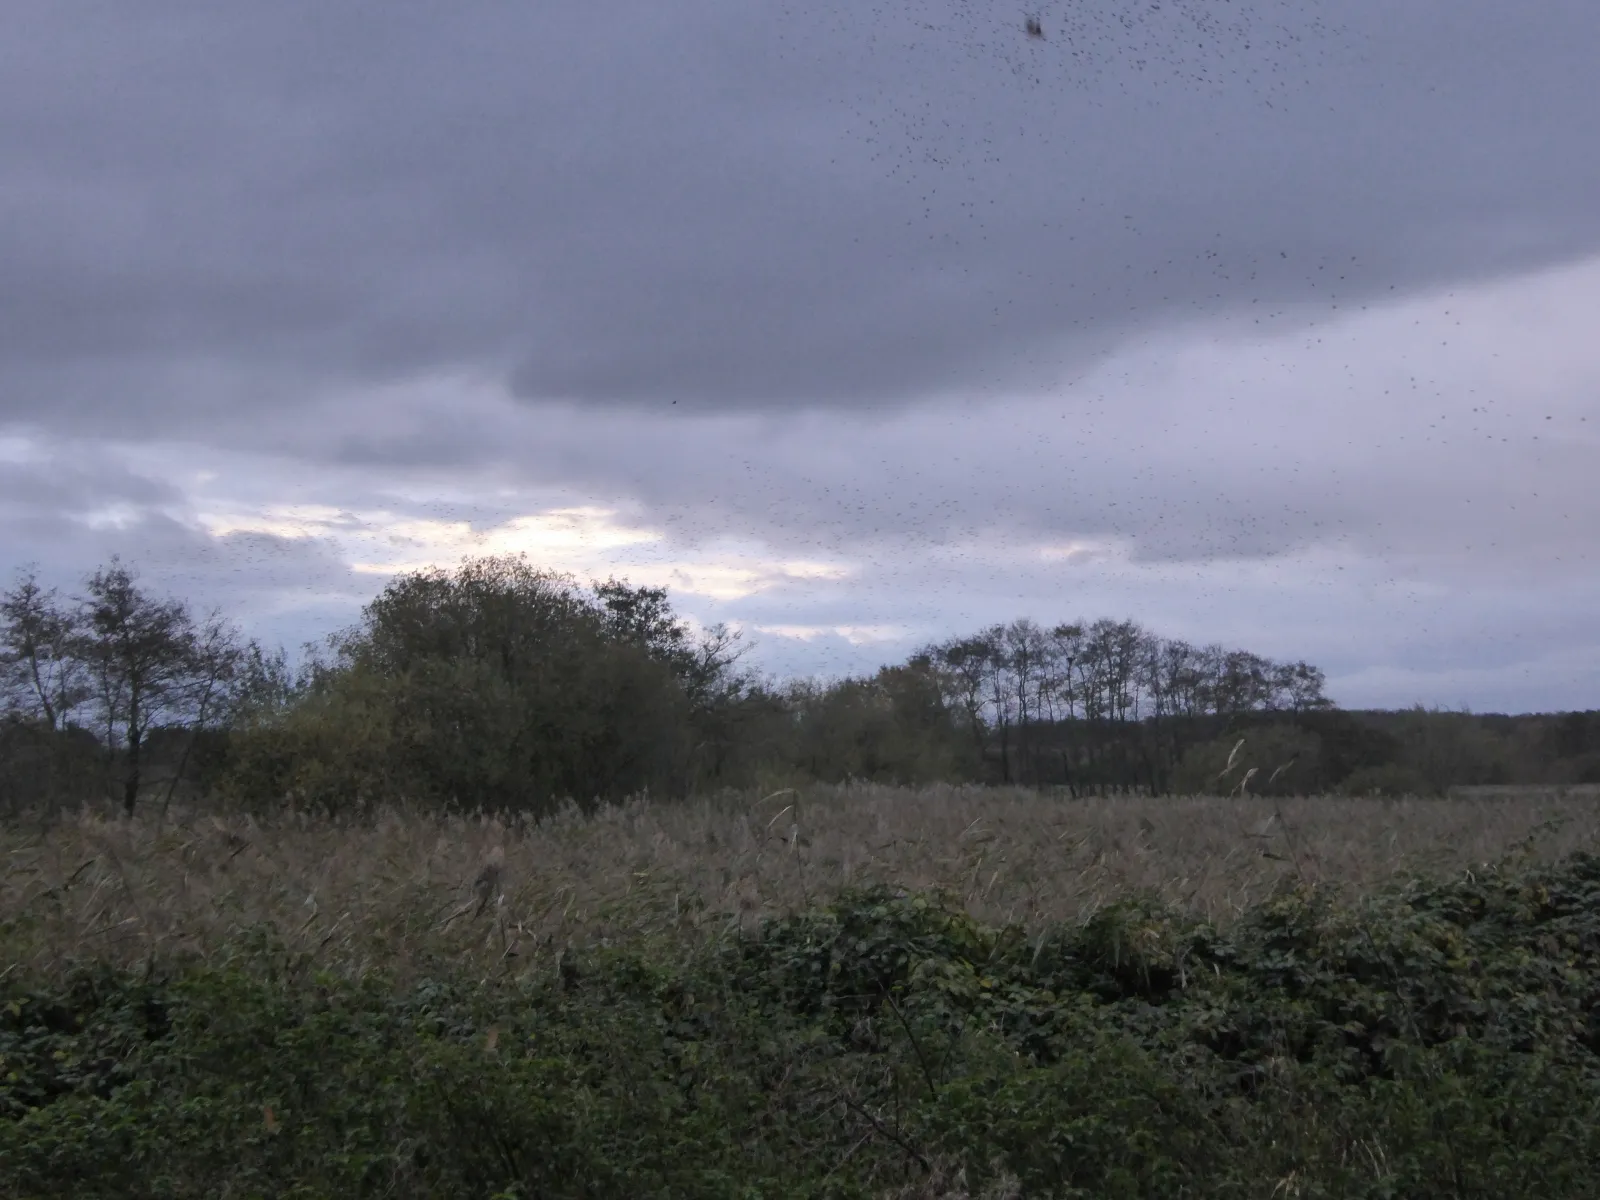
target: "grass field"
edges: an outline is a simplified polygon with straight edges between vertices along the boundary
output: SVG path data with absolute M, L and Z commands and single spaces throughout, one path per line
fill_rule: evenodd
M 0 832 L 0 1194 L 22 1196 L 888 1197 L 957 1200 L 972 1197 L 1574 1197 L 1600 1195 L 1600 857 L 1600 805 L 1586 795 L 1500 794 L 1439 800 L 1108 798 L 1075 801 L 1017 790 L 853 787 L 631 806 L 532 825 L 381 811 L 358 823 L 182 811 L 128 821 L 90 814 Z

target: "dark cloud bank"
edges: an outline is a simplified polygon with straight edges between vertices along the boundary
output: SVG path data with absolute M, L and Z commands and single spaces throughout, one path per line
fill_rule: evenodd
M 1028 39 L 1009 9 L 960 3 L 752 5 L 721 3 L 513 6 L 34 2 L 14 5 L 0 62 L 5 222 L 0 223 L 0 364 L 11 405 L 129 413 L 206 404 L 205 363 L 281 376 L 379 381 L 440 368 L 508 376 L 522 397 L 739 407 L 900 402 L 942 389 L 1047 385 L 1133 329 L 1244 306 L 1284 320 L 1412 288 L 1560 259 L 1600 245 L 1600 143 L 1594 77 L 1600 10 L 1581 0 L 1522 6 L 1473 0 L 1044 5 L 1045 40 Z

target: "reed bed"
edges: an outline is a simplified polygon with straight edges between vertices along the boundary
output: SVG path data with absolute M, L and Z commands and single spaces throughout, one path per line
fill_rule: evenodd
M 1037 926 L 1076 919 L 1133 893 L 1153 894 L 1223 925 L 1285 883 L 1304 882 L 1355 894 L 1405 875 L 1451 873 L 1515 858 L 1542 861 L 1597 847 L 1600 807 L 1592 797 L 1537 793 L 1434 799 L 1127 797 L 1073 799 L 1023 789 L 847 786 L 712 796 L 674 803 L 639 800 L 586 817 L 572 809 L 540 822 L 435 815 L 386 807 L 361 820 L 335 821 L 292 812 L 265 818 L 196 809 L 126 820 L 88 809 L 39 827 L 0 827 L 0 972 L 55 972 L 77 961 L 153 967 L 170 957 L 223 955 L 250 931 L 267 931 L 298 967 L 354 976 L 376 969 L 404 979 L 443 959 L 489 974 L 549 965 L 569 949 L 661 934 L 653 944 L 740 927 L 826 900 L 845 888 L 882 884 L 943 893 L 985 922 Z

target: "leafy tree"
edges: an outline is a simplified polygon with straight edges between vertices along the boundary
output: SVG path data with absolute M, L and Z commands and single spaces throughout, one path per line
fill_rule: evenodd
M 82 662 L 75 652 L 77 628 L 73 612 L 62 605 L 57 590 L 41 587 L 35 567 L 24 568 L 13 588 L 0 595 L 0 679 L 3 683 L 6 710 L 40 722 L 51 732 L 65 727 L 71 716 L 90 695 Z
M 827 683 L 802 680 L 791 683 L 785 699 L 793 715 L 792 740 L 787 750 L 788 759 L 806 777 L 831 782 L 857 780 L 910 785 L 957 778 L 970 778 L 979 766 L 960 727 L 959 713 L 947 705 L 943 684 L 932 661 L 921 656 L 904 665 L 883 668 L 870 678 L 848 678 Z
M 167 724 L 189 732 L 167 791 L 168 799 L 187 762 L 195 733 L 226 718 L 233 684 L 246 655 L 236 630 L 218 615 L 197 621 L 184 601 L 158 598 L 139 587 L 136 574 L 116 558 L 90 576 L 75 621 L 74 649 L 88 679 L 90 700 L 110 761 L 121 766 L 121 800 L 126 815 L 134 814 L 144 781 L 146 740 L 152 730 Z
M 1331 707 L 1331 702 L 1324 694 L 1326 680 L 1323 671 L 1302 661 L 1276 666 L 1272 672 L 1272 707 L 1285 709 L 1296 714 L 1325 710 Z
M 590 590 L 517 557 L 473 559 L 454 571 L 422 571 L 397 578 L 364 610 L 360 623 L 335 640 L 333 661 L 316 668 L 288 712 L 240 745 L 241 764 L 249 761 L 254 780 L 235 773 L 236 787 L 280 789 L 331 804 L 361 803 L 377 795 L 407 795 L 439 802 L 541 811 L 567 797 L 585 804 L 643 791 L 680 795 L 691 785 L 696 748 L 711 737 L 719 707 L 740 688 L 732 668 L 739 654 L 735 635 L 716 629 L 699 638 L 671 612 L 665 592 L 611 580 Z

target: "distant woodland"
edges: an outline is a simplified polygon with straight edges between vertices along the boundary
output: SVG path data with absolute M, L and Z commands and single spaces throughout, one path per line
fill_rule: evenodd
M 223 614 L 197 614 L 185 600 L 151 594 L 133 569 L 114 559 L 65 597 L 25 570 L 0 598 L 0 813 L 110 802 L 127 812 L 199 799 L 255 809 L 288 806 L 343 814 L 390 802 L 542 814 L 569 800 L 586 807 L 644 793 L 666 798 L 717 789 L 863 780 L 890 783 L 1011 783 L 1082 793 L 1439 794 L 1460 785 L 1600 783 L 1600 711 L 1509 716 L 1433 710 L 1341 711 L 1324 695 L 1324 673 L 1306 662 L 1277 663 L 1248 651 L 1165 639 L 1129 620 L 1015 621 L 930 645 L 868 677 L 775 682 L 748 668 L 740 635 L 722 626 L 697 631 L 675 613 L 665 591 L 614 580 L 585 586 L 514 557 L 396 577 L 351 626 L 292 664 L 286 652 L 244 638 Z

